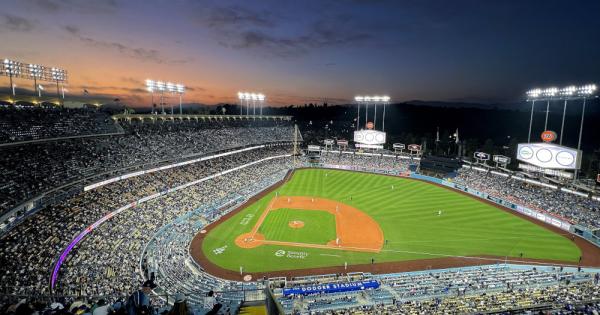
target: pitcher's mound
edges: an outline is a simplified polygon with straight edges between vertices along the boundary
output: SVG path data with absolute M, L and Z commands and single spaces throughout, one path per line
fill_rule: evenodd
M 304 227 L 304 223 L 303 221 L 295 220 L 293 221 L 291 221 L 288 223 L 289 227 L 296 229 L 298 229 Z

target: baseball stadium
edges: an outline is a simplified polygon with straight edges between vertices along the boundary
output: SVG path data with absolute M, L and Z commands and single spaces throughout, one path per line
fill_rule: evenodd
M 0 17 L 0 105 L 0 315 L 232 315 L 535 314 L 600 314 L 600 145 L 598 74 L 597 59 L 600 4 L 594 2 L 560 3 L 437 1 L 238 1 L 25 1 L 7 0 Z M 566 48 L 555 49 L 558 35 Z

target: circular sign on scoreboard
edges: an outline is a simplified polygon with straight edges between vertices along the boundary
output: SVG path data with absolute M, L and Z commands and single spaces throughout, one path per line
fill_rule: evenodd
M 542 141 L 547 142 L 547 143 L 552 142 L 556 140 L 557 136 L 556 132 L 549 130 L 545 130 L 547 131 L 542 132 L 541 137 Z
M 565 166 L 569 166 L 575 162 L 575 156 L 570 152 L 564 151 L 560 151 L 556 156 L 556 160 L 560 165 Z
M 533 150 L 532 148 L 528 146 L 525 146 L 521 148 L 519 152 L 520 156 L 524 159 L 531 159 L 533 156 Z
M 374 126 L 373 122 L 367 122 L 366 127 L 366 128 L 371 130 L 372 128 L 373 130 Z

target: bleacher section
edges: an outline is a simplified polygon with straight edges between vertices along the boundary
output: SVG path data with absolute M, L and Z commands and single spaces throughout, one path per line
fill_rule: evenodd
M 103 112 L 91 109 L 74 109 L 14 107 L 0 107 L 0 144 L 48 139 L 105 134 L 118 133 L 119 129 L 108 114 Z
M 150 164 L 168 160 L 184 159 L 213 152 L 251 145 L 283 141 L 291 141 L 293 137 L 293 125 L 285 121 L 168 121 L 123 123 L 125 134 L 116 136 L 83 138 L 0 147 L 0 215 L 27 200 L 57 187 L 100 174 L 122 170 L 128 168 L 129 172 L 150 167 Z

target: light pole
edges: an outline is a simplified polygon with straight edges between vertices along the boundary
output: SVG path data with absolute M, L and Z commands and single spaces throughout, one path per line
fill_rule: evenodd
M 597 88 L 595 84 L 588 84 L 588 85 L 577 87 L 571 86 L 561 89 L 553 88 L 543 89 L 536 89 L 527 91 L 528 99 L 532 101 L 532 112 L 531 116 L 533 116 L 533 108 L 535 100 L 545 100 L 549 103 L 552 100 L 564 100 L 563 111 L 563 115 L 561 125 L 561 131 L 559 143 L 562 145 L 564 134 L 564 129 L 567 105 L 569 100 L 573 100 L 582 99 L 582 111 L 578 139 L 577 150 L 581 150 L 582 135 L 587 98 L 593 97 Z M 548 106 L 547 104 L 545 130 L 547 130 L 548 112 Z M 579 170 L 575 168 L 574 181 L 577 180 Z M 530 125 L 529 138 L 531 135 L 531 117 L 530 120 Z
M 263 113 L 263 109 L 265 98 L 266 98 L 264 94 L 260 93 L 258 94 L 257 95 L 258 99 L 260 103 L 259 102 L 260 108 L 260 115 L 262 118 Z
M 357 96 L 356 95 L 355 100 L 357 103 L 357 116 L 355 126 L 356 124 L 355 129 L 358 130 L 360 123 L 360 106 L 361 102 L 365 99 L 361 96 Z
M 155 87 L 156 89 L 156 82 L 152 80 L 148 79 L 145 81 L 146 85 L 147 91 L 151 93 L 151 105 L 152 111 L 154 114 L 154 96 L 153 98 Z
M 182 84 L 177 84 L 176 86 L 176 90 L 179 95 L 179 105 L 180 113 L 178 114 L 182 115 L 182 97 L 185 92 L 185 86 Z
M 240 115 L 244 114 L 243 113 L 243 107 L 246 106 L 246 116 L 250 116 L 250 101 L 252 101 L 253 116 L 257 115 L 256 114 L 256 102 L 259 101 L 259 115 L 263 116 L 262 115 L 262 108 L 266 97 L 263 93 L 247 92 L 238 92 L 238 98 L 240 101 Z M 243 104 L 245 100 L 245 105 Z
M 45 67 L 35 64 L 29 64 L 27 70 L 28 70 L 28 74 L 30 78 L 33 78 L 34 82 L 34 94 L 38 94 L 38 89 L 37 80 L 42 78 L 43 74 L 45 70 Z
M 368 122 L 368 107 L 371 102 L 374 106 L 374 120 L 373 124 L 376 128 L 377 116 L 377 105 L 380 104 L 384 105 L 382 119 L 383 119 L 382 124 L 382 130 L 385 130 L 385 125 L 386 105 L 390 100 L 390 96 L 355 96 L 354 100 L 357 102 L 357 123 L 356 130 L 360 129 L 359 128 L 360 122 L 360 107 L 361 103 L 365 103 L 365 126 Z
M 565 96 L 563 108 L 563 113 L 561 125 L 560 137 L 559 144 L 562 145 L 563 139 L 564 128 L 566 113 L 568 98 L 572 96 L 576 91 L 576 87 L 575 86 L 571 86 L 566 88 L 561 91 L 561 94 Z
M 553 96 L 555 96 L 558 91 L 558 89 L 556 88 L 551 88 L 546 90 L 546 94 L 550 97 L 547 100 L 547 106 L 545 120 L 544 130 L 548 130 L 547 127 L 549 115 L 549 111 L 550 101 L 551 101 Z
M 20 62 L 12 60 L 6 59 L 4 59 L 2 65 L 1 71 L 0 74 L 4 75 L 9 77 L 10 88 L 11 88 L 13 97 L 16 96 L 15 87 L 14 83 L 13 82 L 13 77 L 20 77 L 22 73 L 23 64 Z
M 538 88 L 539 89 L 534 89 L 529 91 L 526 93 L 528 97 L 532 102 L 530 117 L 529 129 L 528 136 L 528 143 L 532 142 L 531 141 L 532 123 L 535 104 L 536 99 L 542 94 L 542 90 Z
M 237 93 L 238 97 L 240 110 L 240 117 L 243 113 L 243 105 L 244 93 L 240 92 Z
M 59 68 L 53 67 L 51 69 L 51 76 L 52 80 L 56 82 L 56 88 L 58 103 L 59 107 L 61 105 L 60 94 L 60 88 L 59 83 L 63 83 L 66 82 L 67 78 L 67 74 L 65 70 Z

